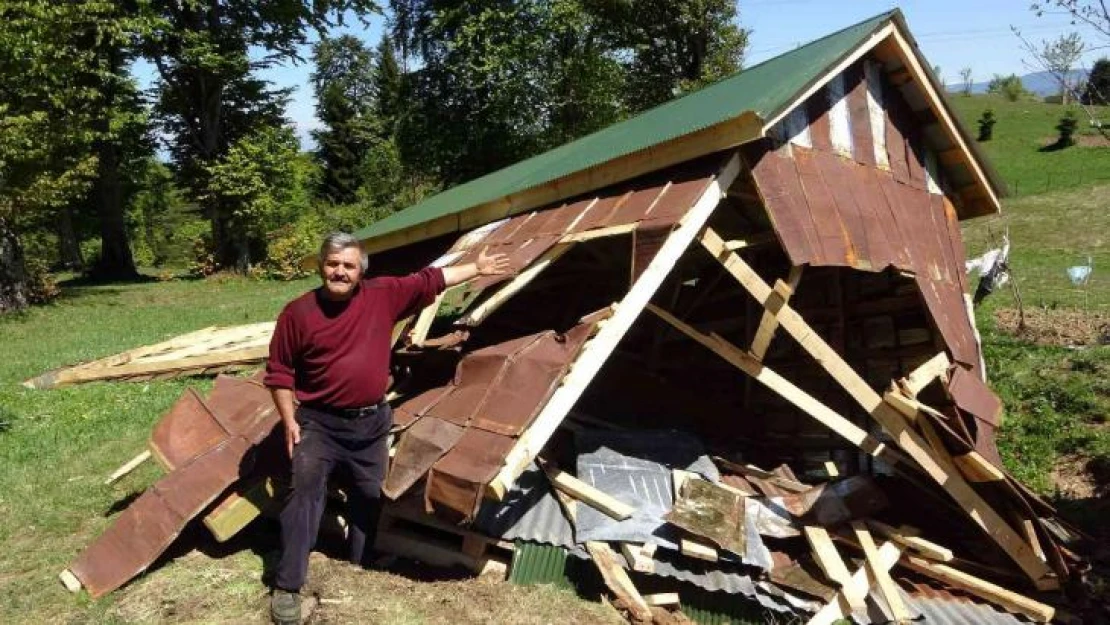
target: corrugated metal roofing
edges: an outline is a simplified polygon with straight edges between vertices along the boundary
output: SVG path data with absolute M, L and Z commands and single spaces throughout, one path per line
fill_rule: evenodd
M 869 36 L 880 29 L 898 13 L 891 11 L 863 21 L 745 70 L 729 78 L 661 105 L 639 115 L 549 151 L 445 191 L 356 232 L 356 236 L 364 240 L 400 231 L 532 188 L 680 137 L 751 112 L 766 120 Z

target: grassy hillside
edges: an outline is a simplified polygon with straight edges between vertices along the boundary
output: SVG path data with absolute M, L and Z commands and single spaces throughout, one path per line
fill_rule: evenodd
M 1031 101 L 1009 102 L 998 96 L 967 96 L 952 94 L 949 99 L 973 135 L 978 131 L 977 120 L 986 108 L 992 108 L 996 116 L 993 139 L 980 145 L 1007 183 L 1011 196 L 1018 197 L 1091 185 L 1099 182 L 1110 183 L 1110 145 L 1089 127 L 1087 119 L 1080 109 L 1075 111 L 1080 120 L 1078 145 L 1063 150 L 1041 151 L 1054 142 L 1058 133 L 1054 128 L 1068 107 Z M 1110 107 L 1096 107 L 1095 112 L 1106 125 L 1110 125 Z

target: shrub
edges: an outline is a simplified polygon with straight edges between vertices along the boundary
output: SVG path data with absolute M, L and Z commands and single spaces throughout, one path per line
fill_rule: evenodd
M 1069 147 L 1075 144 L 1073 135 L 1076 131 L 1078 125 L 1078 121 L 1073 110 L 1067 110 L 1055 128 L 1059 133 L 1057 141 L 1057 146 L 1061 148 Z
M 988 93 L 1000 95 L 1004 97 L 1011 102 L 1015 102 L 1023 97 L 1027 97 L 1033 95 L 1026 90 L 1020 78 L 1014 74 L 1007 76 L 1002 76 L 996 74 L 988 84 Z
M 987 108 L 983 113 L 977 122 L 979 131 L 978 134 L 978 141 L 983 142 L 991 140 L 993 136 L 993 127 L 997 121 L 994 113 L 991 108 Z
M 26 292 L 28 303 L 34 305 L 52 302 L 61 292 L 53 277 L 49 272 L 45 263 L 37 259 L 26 259 L 25 264 L 27 275 L 27 288 Z
M 312 273 L 311 269 L 304 268 L 301 262 L 304 257 L 316 252 L 327 226 L 321 217 L 313 212 L 301 216 L 294 222 L 271 233 L 266 249 L 266 256 L 261 266 L 262 276 L 282 280 L 292 280 Z

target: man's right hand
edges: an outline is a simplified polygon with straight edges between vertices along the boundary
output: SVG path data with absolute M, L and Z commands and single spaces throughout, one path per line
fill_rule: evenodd
M 301 437 L 300 426 L 295 420 L 291 420 L 284 423 L 285 429 L 285 435 L 287 450 L 290 458 L 292 459 L 295 446 L 300 443 Z

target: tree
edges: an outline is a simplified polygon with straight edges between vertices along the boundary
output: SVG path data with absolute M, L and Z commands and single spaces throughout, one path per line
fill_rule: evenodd
M 628 72 L 627 105 L 632 112 L 638 112 L 735 73 L 740 69 L 749 33 L 737 25 L 736 3 L 730 0 L 694 0 L 686 2 L 674 2 L 670 0 L 626 0 L 621 2 L 589 2 L 590 10 L 601 18 L 610 30 L 620 57 L 629 59 L 626 64 Z
M 22 225 L 49 220 L 48 214 L 84 196 L 95 177 L 98 165 L 93 145 L 97 138 L 95 110 L 102 104 L 103 93 L 83 86 L 98 79 L 103 69 L 90 49 L 77 45 L 86 32 L 92 11 L 111 3 L 45 3 L 32 0 L 8 0 L 0 10 L 0 75 L 5 76 L 0 89 L 0 312 L 18 310 L 35 301 L 34 277 L 28 269 L 19 233 Z
M 978 135 L 977 140 L 983 142 L 991 140 L 993 136 L 993 128 L 997 121 L 994 111 L 990 108 L 986 108 L 977 122 L 978 128 Z
M 400 117 L 405 109 L 405 92 L 404 79 L 394 51 L 393 41 L 388 34 L 382 37 L 377 47 L 375 55 L 377 66 L 373 75 L 374 89 L 376 96 L 376 113 L 384 131 L 390 136 L 396 136 Z
M 1096 61 L 1089 74 L 1082 98 L 1083 103 L 1089 105 L 1110 105 L 1110 58 L 1103 57 Z
M 313 47 L 313 58 L 316 68 L 311 79 L 317 102 L 316 113 L 324 128 L 312 132 L 318 146 L 316 154 L 323 168 L 318 195 L 334 204 L 347 204 L 356 201 L 358 188 L 365 182 L 359 178 L 360 164 L 374 140 L 384 134 L 376 115 L 375 71 L 371 53 L 356 37 L 345 35 L 335 39 L 323 39 Z
M 1085 45 L 1077 31 L 1066 35 L 1062 35 L 1052 41 L 1043 41 L 1041 50 L 1038 56 L 1044 67 L 1050 72 L 1060 85 L 1062 104 L 1067 105 L 1069 101 L 1069 97 L 1075 86 L 1074 82 L 1070 74 L 1076 63 L 1081 57 L 1085 50 Z
M 987 92 L 992 94 L 1001 95 L 1011 102 L 1015 102 L 1020 99 L 1032 95 L 1025 88 L 1021 80 L 1015 73 L 1008 76 L 995 75 L 988 84 Z
M 1110 39 L 1110 5 L 1104 0 L 1048 0 L 1044 2 L 1035 2 L 1030 5 L 1031 10 L 1039 16 L 1043 16 L 1046 10 L 1052 6 L 1062 10 L 1071 16 L 1073 22 L 1081 22 L 1086 24 L 1106 38 Z
M 973 82 L 972 81 L 972 70 L 970 67 L 966 67 L 960 70 L 960 74 L 962 86 L 962 93 L 966 96 L 970 96 L 972 91 Z
M 208 188 L 210 167 L 219 161 L 235 143 L 264 126 L 274 126 L 274 116 L 280 118 L 284 93 L 274 91 L 251 75 L 255 70 L 281 62 L 299 62 L 298 47 L 307 43 L 308 31 L 325 32 L 349 11 L 359 16 L 377 8 L 371 0 L 273 0 L 265 3 L 248 0 L 150 0 L 142 5 L 155 27 L 143 42 L 143 52 L 156 66 L 160 77 L 158 110 L 168 135 L 178 171 L 191 194 L 202 206 L 211 223 L 215 259 L 220 266 L 245 271 L 251 259 L 243 234 L 234 228 L 236 205 L 221 203 L 227 197 Z

